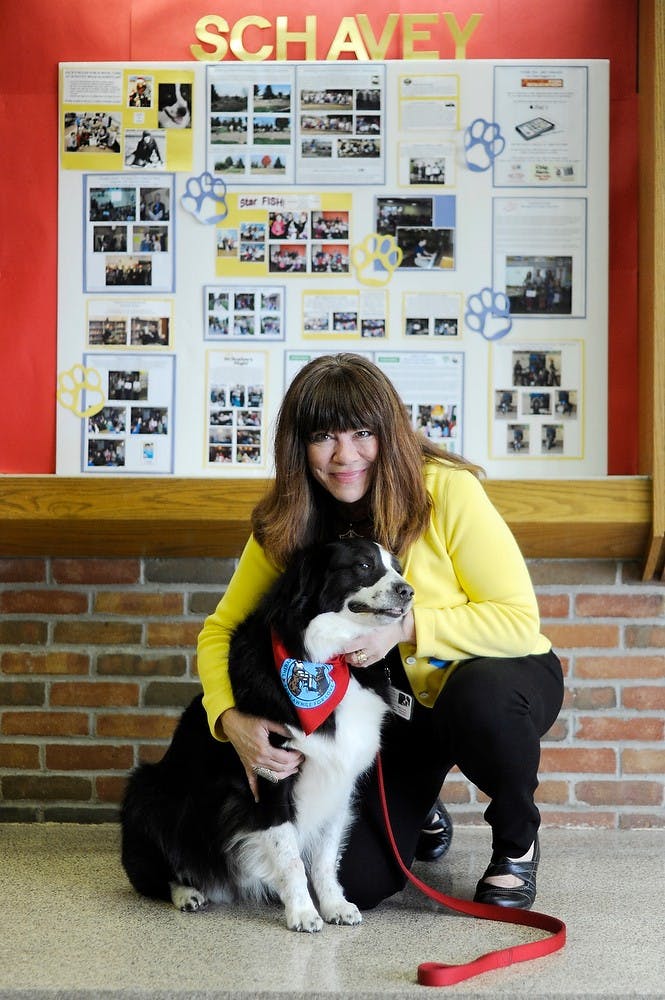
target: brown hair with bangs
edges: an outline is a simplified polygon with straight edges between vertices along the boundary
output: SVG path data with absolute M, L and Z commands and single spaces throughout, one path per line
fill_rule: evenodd
M 429 461 L 441 462 L 470 470 L 478 476 L 483 470 L 458 456 L 445 452 L 412 428 L 406 409 L 392 383 L 376 365 L 359 355 L 343 353 L 315 358 L 298 372 L 288 388 L 278 414 L 275 435 L 275 480 L 267 495 L 254 507 L 252 526 L 255 537 L 276 564 L 283 566 L 295 550 L 309 543 L 320 540 L 321 520 L 317 507 L 314 481 L 309 470 L 306 449 L 311 434 L 320 431 L 370 430 L 378 441 L 378 450 L 370 491 L 370 503 L 376 540 L 392 552 L 401 555 L 425 532 L 430 517 L 431 501 L 424 484 L 423 465 Z

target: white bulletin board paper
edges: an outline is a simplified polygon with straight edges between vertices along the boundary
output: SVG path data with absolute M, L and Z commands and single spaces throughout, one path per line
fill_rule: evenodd
M 601 60 L 428 61 L 267 63 L 62 63 L 60 69 L 57 473 L 64 474 L 265 477 L 272 473 L 271 434 L 284 389 L 302 363 L 318 354 L 350 351 L 367 355 L 392 377 L 418 431 L 483 466 L 491 478 L 601 477 L 607 474 L 609 64 Z

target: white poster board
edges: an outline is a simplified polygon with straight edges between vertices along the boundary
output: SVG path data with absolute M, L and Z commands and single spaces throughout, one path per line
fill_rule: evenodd
M 271 472 L 271 430 L 286 384 L 300 365 L 316 354 L 349 351 L 367 354 L 391 376 L 419 431 L 474 460 L 495 478 L 577 477 L 607 474 L 608 62 L 461 61 L 450 62 L 143 64 L 61 64 L 60 71 L 59 269 L 57 473 L 63 474 L 172 474 L 180 476 L 268 476 Z

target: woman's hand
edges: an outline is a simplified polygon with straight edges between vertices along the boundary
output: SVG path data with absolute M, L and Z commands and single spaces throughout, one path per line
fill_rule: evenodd
M 240 712 L 235 708 L 230 708 L 224 712 L 220 718 L 220 724 L 224 734 L 236 750 L 245 770 L 249 786 L 256 802 L 259 798 L 258 791 L 257 768 L 263 768 L 273 773 L 277 782 L 296 773 L 305 757 L 299 752 L 275 747 L 270 743 L 269 734 L 273 732 L 288 738 L 292 735 L 287 728 L 277 723 Z
M 403 618 L 394 623 L 379 627 L 365 634 L 361 640 L 356 639 L 352 648 L 344 651 L 348 665 L 354 667 L 363 667 L 368 666 L 384 658 L 391 649 L 399 643 L 409 643 L 416 644 L 415 623 L 413 612 L 409 611 Z

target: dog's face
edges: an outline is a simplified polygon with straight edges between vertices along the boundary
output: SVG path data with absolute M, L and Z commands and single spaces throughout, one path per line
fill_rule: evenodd
M 190 99 L 190 89 L 189 84 L 179 84 L 159 84 L 159 122 L 161 128 L 191 128 Z
M 351 539 L 329 544 L 322 556 L 328 555 L 318 601 L 320 612 L 341 612 L 344 616 L 364 627 L 375 627 L 402 618 L 411 608 L 414 591 L 401 574 L 401 568 L 397 559 L 376 543 L 365 539 Z
M 295 556 L 277 582 L 274 593 L 266 596 L 265 621 L 281 638 L 293 656 L 323 663 L 342 651 L 352 639 L 376 628 L 401 619 L 411 609 L 414 592 L 402 575 L 398 561 L 378 544 L 369 540 L 355 538 L 308 547 Z

